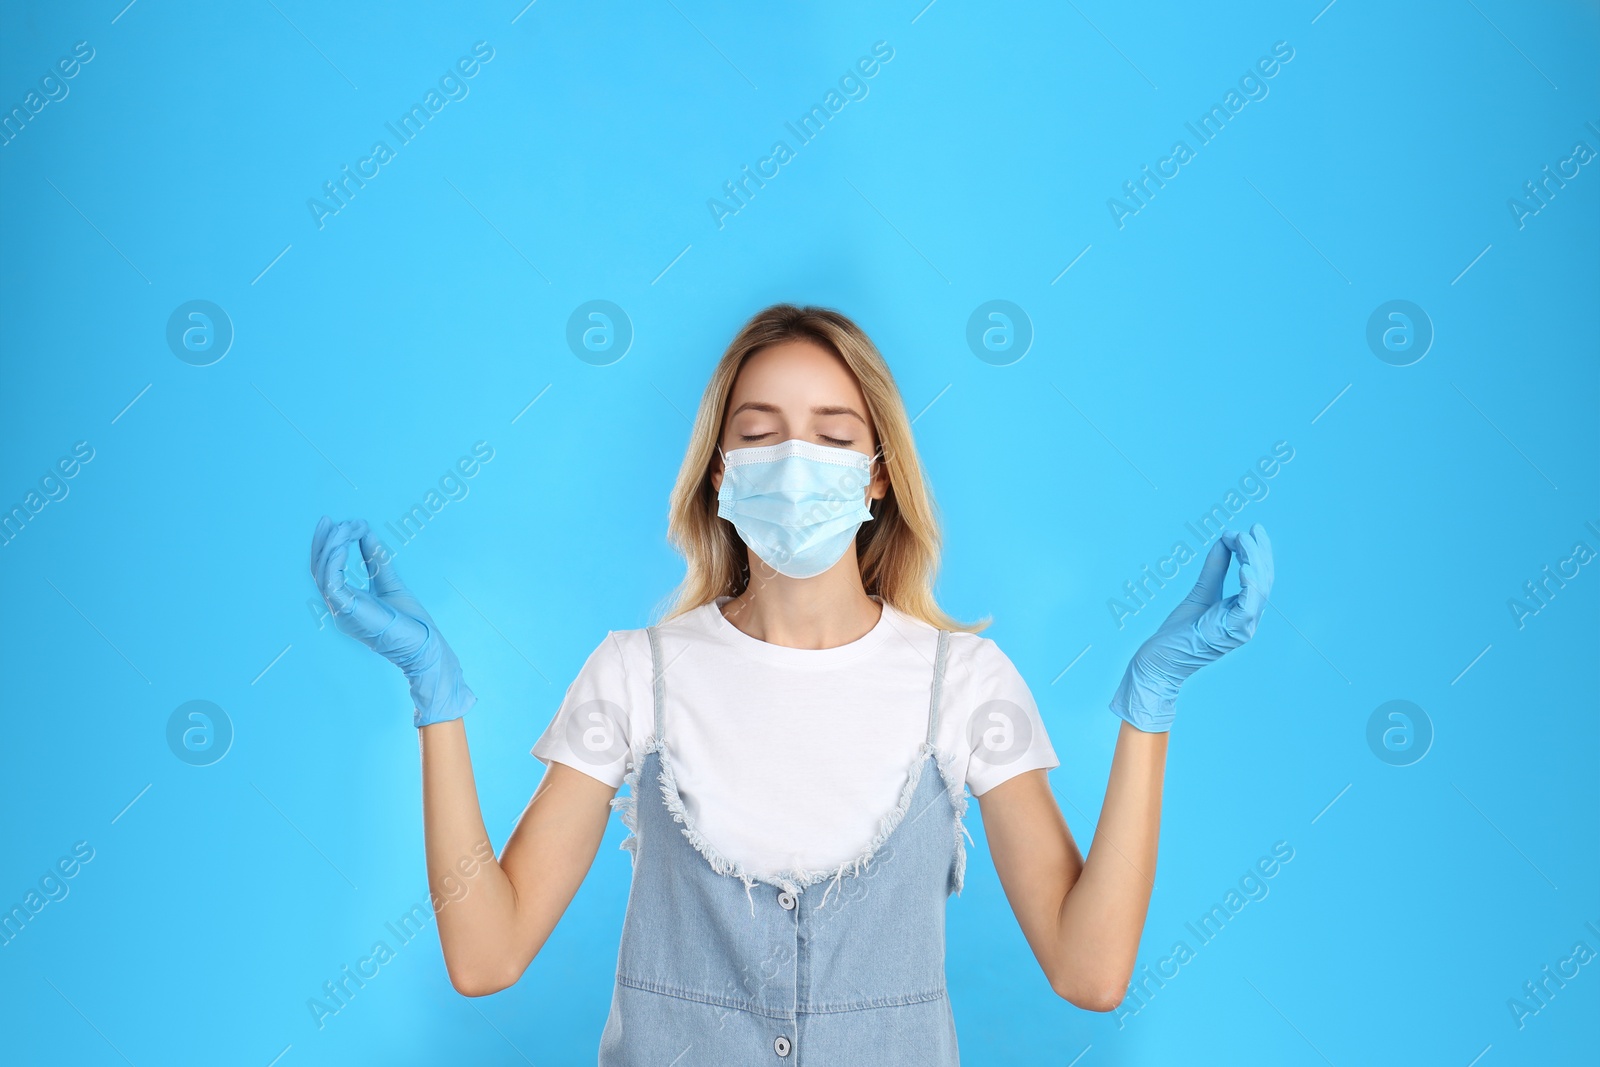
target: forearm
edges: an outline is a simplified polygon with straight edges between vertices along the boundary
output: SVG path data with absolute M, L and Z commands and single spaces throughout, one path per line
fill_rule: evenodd
M 429 885 L 445 960 L 454 988 L 471 996 L 503 989 L 515 978 L 513 961 L 507 951 L 515 925 L 516 897 L 512 883 L 495 858 L 479 807 L 463 720 L 456 719 L 422 727 L 418 732 L 421 749 L 426 858 Z
M 1120 728 L 1101 816 L 1081 873 L 1062 901 L 1059 926 L 1060 950 L 1058 956 L 1072 971 L 1056 980 L 1057 987 L 1081 991 L 1090 1000 L 1113 1005 L 1120 1000 L 1133 969 L 1153 887 L 1158 849 L 1162 793 L 1169 734 L 1140 731 L 1124 721 Z

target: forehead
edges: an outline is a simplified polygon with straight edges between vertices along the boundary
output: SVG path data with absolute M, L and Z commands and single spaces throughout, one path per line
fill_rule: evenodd
M 736 378 L 730 396 L 728 411 L 735 412 L 743 405 L 753 403 L 775 406 L 786 413 L 799 414 L 815 407 L 847 406 L 865 412 L 865 398 L 855 377 L 841 358 L 825 348 L 809 340 L 791 340 L 767 347 L 746 359 Z

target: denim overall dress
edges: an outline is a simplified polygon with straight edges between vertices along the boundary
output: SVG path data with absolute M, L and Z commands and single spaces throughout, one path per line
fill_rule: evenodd
M 839 867 L 754 877 L 702 838 L 679 795 L 663 723 L 663 672 L 659 634 L 648 628 L 653 668 L 654 729 L 626 778 L 631 793 L 611 801 L 631 833 L 620 846 L 632 852 L 632 879 L 619 951 L 613 998 L 599 1047 L 599 1067 L 957 1067 L 957 1038 L 945 982 L 945 906 L 950 893 L 960 893 L 965 867 L 963 786 L 934 745 L 949 633 L 938 631 L 927 730 L 894 809 L 882 817 L 872 843 Z

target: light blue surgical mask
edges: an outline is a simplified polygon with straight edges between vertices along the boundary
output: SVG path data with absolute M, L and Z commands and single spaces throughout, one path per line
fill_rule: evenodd
M 748 549 L 780 573 L 790 578 L 810 578 L 827 571 L 843 557 L 862 523 L 873 518 L 865 499 L 875 456 L 868 456 L 850 449 L 818 445 L 798 438 L 771 445 L 723 452 L 724 470 L 718 497 L 718 515 L 732 522 Z

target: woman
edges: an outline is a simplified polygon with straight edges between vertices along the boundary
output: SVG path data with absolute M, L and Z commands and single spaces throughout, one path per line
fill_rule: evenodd
M 992 860 L 1018 921 L 1052 989 L 1077 1007 L 1108 1012 L 1121 1001 L 1134 965 L 1155 869 L 1166 742 L 1179 686 L 1197 668 L 1250 639 L 1270 591 L 1273 567 L 1265 531 L 1225 532 L 1211 548 L 1192 593 L 1132 659 L 1110 707 L 1123 719 L 1094 847 L 1083 860 L 1046 781 L 1057 762 L 1027 685 L 995 643 L 945 615 L 931 594 L 939 536 L 900 394 L 881 355 L 854 322 L 829 309 L 776 305 L 752 317 L 729 346 L 705 391 L 670 506 L 670 538 L 689 565 L 672 611 L 654 627 L 609 633 L 589 658 L 532 753 L 549 767 L 497 861 L 478 807 L 462 717 L 476 702 L 454 655 L 362 521 L 317 525 L 311 568 L 340 628 L 399 664 L 410 682 L 422 752 L 427 862 L 443 952 L 454 988 L 473 997 L 512 986 L 539 951 L 589 870 L 614 807 L 632 832 L 633 876 L 600 1064 L 919 1064 L 957 1064 L 959 1051 L 944 976 L 944 905 L 963 882 L 965 788 L 979 799 Z M 352 540 L 367 559 L 370 593 L 347 586 L 342 569 Z M 1220 595 L 1231 555 L 1240 557 L 1240 594 Z

